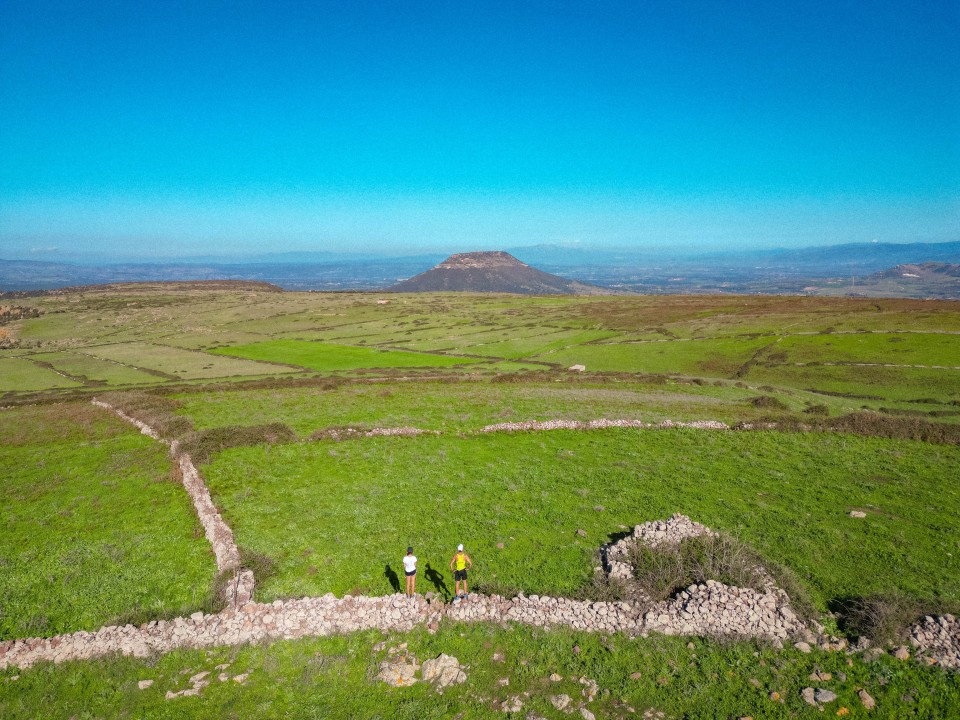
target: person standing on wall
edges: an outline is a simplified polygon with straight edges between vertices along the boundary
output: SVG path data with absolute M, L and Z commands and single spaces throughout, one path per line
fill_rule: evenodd
M 407 597 L 413 597 L 415 594 L 415 590 L 417 566 L 417 558 L 413 553 L 413 547 L 407 547 L 407 553 L 403 558 L 403 562 L 406 579 L 406 593 Z
M 455 591 L 455 599 L 466 598 L 468 594 L 467 577 L 467 570 L 472 568 L 472 561 L 469 556 L 465 553 L 463 544 L 459 544 L 457 550 L 450 563 L 450 569 L 454 571 Z M 463 591 L 461 595 L 460 588 L 462 582 L 463 587 Z

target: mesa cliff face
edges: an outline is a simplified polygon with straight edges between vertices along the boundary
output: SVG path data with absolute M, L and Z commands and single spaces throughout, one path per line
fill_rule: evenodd
M 394 292 L 462 292 L 505 293 L 539 295 L 547 294 L 603 295 L 617 294 L 612 290 L 567 279 L 541 271 L 522 262 L 508 253 L 499 251 L 454 254 L 430 270 L 396 284 L 387 290 Z

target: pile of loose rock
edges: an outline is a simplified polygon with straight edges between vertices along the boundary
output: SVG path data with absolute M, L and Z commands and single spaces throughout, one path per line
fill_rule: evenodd
M 960 620 L 951 614 L 947 614 L 939 617 L 926 616 L 924 620 L 911 628 L 911 642 L 913 646 L 923 651 L 942 666 L 956 670 L 960 669 Z
M 408 652 L 406 642 L 388 650 L 387 658 L 379 664 L 378 680 L 395 687 L 405 687 L 416 683 L 421 680 L 431 684 L 441 695 L 445 688 L 465 682 L 467 678 L 466 668 L 462 667 L 456 657 L 441 653 L 438 657 L 427 660 L 421 665 L 415 656 Z M 382 645 L 374 650 L 382 650 Z

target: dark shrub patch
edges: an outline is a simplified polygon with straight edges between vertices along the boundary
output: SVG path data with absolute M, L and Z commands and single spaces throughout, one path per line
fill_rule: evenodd
M 190 455 L 196 465 L 205 463 L 216 453 L 228 448 L 264 444 L 292 443 L 298 440 L 295 432 L 283 422 L 255 426 L 228 426 L 190 433 L 181 441 L 181 449 Z
M 787 405 L 777 398 L 770 396 L 758 396 L 749 401 L 754 407 L 768 409 L 783 410 L 787 410 Z

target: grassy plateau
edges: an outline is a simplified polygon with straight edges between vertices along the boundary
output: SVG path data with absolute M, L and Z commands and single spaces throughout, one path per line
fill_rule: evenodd
M 256 601 L 333 593 L 391 594 L 404 548 L 413 544 L 424 570 L 417 589 L 450 596 L 449 556 L 462 541 L 475 562 L 471 588 L 503 593 L 588 595 L 598 548 L 635 524 L 680 512 L 738 538 L 793 579 L 820 622 L 855 641 L 845 608 L 868 597 L 900 598 L 915 616 L 960 608 L 960 304 L 945 301 L 753 296 L 523 297 L 499 295 L 272 292 L 260 285 L 154 284 L 55 293 L 11 300 L 40 314 L 4 324 L 0 354 L 0 639 L 41 636 L 212 609 L 213 557 L 164 447 L 89 401 L 103 395 L 193 451 L 214 499 L 246 556 L 259 558 Z M 959 675 L 920 662 L 775 648 L 749 641 L 658 637 L 631 639 L 566 631 L 446 623 L 433 635 L 423 629 L 387 636 L 374 632 L 205 651 L 184 650 L 146 659 L 118 658 L 0 671 L 0 718 L 442 718 L 571 717 L 549 703 L 560 692 L 582 701 L 580 677 L 594 679 L 602 690 L 588 708 L 599 718 L 960 717 Z M 426 684 L 391 689 L 374 678 L 387 649 L 405 643 L 421 661 L 446 651 L 467 667 L 468 682 L 439 694 Z M 749 423 L 778 430 L 615 429 L 482 434 L 486 424 L 599 418 Z M 215 681 L 198 696 L 165 700 L 194 674 L 224 664 L 246 682 Z M 829 672 L 838 698 L 821 712 L 799 696 L 813 672 Z M 404 426 L 429 431 L 416 437 L 343 437 L 345 431 Z M 523 710 L 507 714 L 501 701 L 521 694 Z M 878 701 L 868 713 L 856 694 L 862 688 Z

